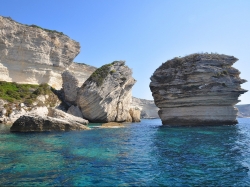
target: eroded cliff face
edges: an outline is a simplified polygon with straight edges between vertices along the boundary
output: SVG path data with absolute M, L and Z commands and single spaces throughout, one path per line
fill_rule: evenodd
M 239 85 L 247 81 L 239 78 L 240 72 L 231 66 L 239 59 L 232 56 L 213 54 L 194 54 L 181 58 L 175 58 L 164 63 L 156 70 L 151 78 L 150 88 L 152 92 L 156 106 L 160 108 L 159 115 L 164 125 L 202 125 L 207 124 L 211 125 L 224 124 L 236 124 L 237 109 L 233 106 L 239 102 L 238 98 L 240 94 L 247 92 Z
M 46 83 L 59 90 L 62 86 L 62 82 L 61 73 L 67 69 L 76 73 L 76 75 L 82 77 L 80 84 L 84 82 L 84 78 L 87 79 L 95 69 L 90 66 L 73 63 L 73 59 L 80 53 L 80 47 L 79 43 L 71 39 L 67 36 L 59 32 L 41 28 L 34 25 L 27 25 L 21 24 L 11 19 L 0 16 L 0 80 L 13 82 L 35 84 Z
M 62 89 L 64 94 L 64 98 L 65 102 L 69 103 L 69 105 L 75 105 L 76 103 L 77 94 L 78 90 L 78 84 L 79 84 L 77 79 L 73 73 L 67 70 L 62 73 L 63 86 L 62 84 L 63 89 Z
M 77 100 L 77 104 L 81 109 L 84 118 L 92 122 L 121 122 L 126 121 L 129 117 L 129 113 L 130 105 L 132 97 L 131 92 L 132 88 L 136 81 L 132 76 L 132 70 L 125 65 L 125 62 L 121 61 L 116 61 L 112 63 L 105 65 L 95 71 L 89 78 L 81 87 L 78 92 Z
M 157 108 L 153 100 L 139 99 L 141 98 L 132 97 L 132 101 L 131 106 L 138 108 L 141 110 L 141 118 L 151 119 L 154 118 L 159 118 L 158 112 L 159 110 L 159 108 Z

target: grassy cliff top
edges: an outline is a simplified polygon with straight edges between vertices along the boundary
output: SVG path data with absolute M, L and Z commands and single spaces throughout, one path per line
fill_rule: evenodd
M 117 64 L 121 65 L 125 65 L 125 61 L 113 61 L 112 63 L 103 65 L 103 66 L 95 70 L 92 74 L 88 79 L 87 81 L 90 82 L 95 82 L 98 87 L 102 85 L 104 80 L 108 75 L 109 74 L 111 74 L 115 72 L 116 71 L 111 69 L 112 66 Z
M 24 103 L 29 105 L 30 104 L 35 101 L 38 95 L 48 95 L 52 93 L 51 89 L 53 89 L 47 84 L 34 85 L 30 84 L 18 84 L 14 82 L 10 82 L 0 81 L 0 99 L 2 99 L 12 103 Z

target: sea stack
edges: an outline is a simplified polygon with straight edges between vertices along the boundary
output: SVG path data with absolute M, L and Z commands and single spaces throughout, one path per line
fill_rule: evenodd
M 114 61 L 113 63 L 105 65 L 99 68 L 89 77 L 78 91 L 77 100 L 77 104 L 80 108 L 82 112 L 84 118 L 92 122 L 122 122 L 127 121 L 132 118 L 129 113 L 132 96 L 131 94 L 132 88 L 136 81 L 132 76 L 132 70 L 126 66 L 124 61 Z
M 233 106 L 239 102 L 238 98 L 240 94 L 247 92 L 239 85 L 247 81 L 239 77 L 240 72 L 232 66 L 238 59 L 233 56 L 203 53 L 205 54 L 192 54 L 182 58 L 175 58 L 164 63 L 155 71 L 151 78 L 150 88 L 152 92 L 156 106 L 160 108 L 159 113 L 163 125 L 176 126 L 214 125 L 229 125 L 237 124 L 236 115 L 237 117 L 237 109 Z

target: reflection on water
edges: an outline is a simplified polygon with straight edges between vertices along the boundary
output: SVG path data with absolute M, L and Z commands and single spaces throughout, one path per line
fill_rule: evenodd
M 0 186 L 5 185 L 11 186 L 16 185 L 24 186 L 37 185 L 43 186 L 48 185 L 82 186 L 97 185 L 115 186 L 119 185 L 126 186 L 148 185 L 189 186 L 197 185 L 238 186 L 246 186 L 250 185 L 250 150 L 249 146 L 250 140 L 250 119 L 239 119 L 239 125 L 233 126 L 207 127 L 182 127 L 174 128 L 161 126 L 161 121 L 157 119 L 152 120 L 144 120 L 140 123 L 131 124 L 127 124 L 125 128 L 113 129 L 95 129 L 88 131 L 56 132 L 50 133 L 9 133 L 9 127 L 5 125 L 0 125 Z

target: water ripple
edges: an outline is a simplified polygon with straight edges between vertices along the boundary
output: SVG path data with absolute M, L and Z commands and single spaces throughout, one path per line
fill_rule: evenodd
M 0 186 L 62 186 L 162 186 L 250 186 L 250 119 L 239 119 L 239 124 L 235 126 L 205 127 L 182 127 L 174 128 L 161 126 L 160 120 L 155 119 L 153 120 L 144 120 L 140 123 L 132 124 L 127 124 L 125 128 L 113 129 L 95 129 L 88 131 L 80 131 L 60 133 L 9 133 L 9 126 L 0 124 Z

